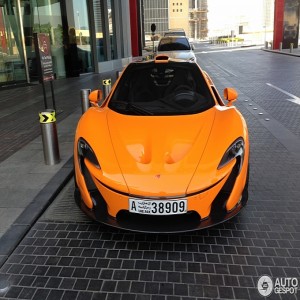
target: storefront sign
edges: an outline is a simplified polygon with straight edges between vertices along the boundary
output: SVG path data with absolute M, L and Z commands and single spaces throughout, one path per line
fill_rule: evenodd
M 51 48 L 49 34 L 43 33 L 35 33 L 34 36 L 35 44 L 35 48 L 38 61 L 40 64 L 40 81 L 42 82 L 55 80 L 54 79 L 53 65 L 51 53 Z

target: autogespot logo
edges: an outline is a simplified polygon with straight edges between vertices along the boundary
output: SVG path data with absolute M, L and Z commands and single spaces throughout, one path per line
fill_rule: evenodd
M 273 292 L 273 282 L 271 278 L 267 275 L 264 275 L 260 277 L 258 281 L 257 286 L 258 291 L 262 296 L 267 297 Z
M 262 296 L 266 297 L 270 296 L 273 292 L 276 294 L 297 294 L 298 288 L 298 279 L 296 278 L 292 278 L 288 277 L 284 278 L 275 278 L 274 283 L 271 277 L 267 275 L 262 275 L 259 279 L 257 283 L 257 287 L 258 291 Z

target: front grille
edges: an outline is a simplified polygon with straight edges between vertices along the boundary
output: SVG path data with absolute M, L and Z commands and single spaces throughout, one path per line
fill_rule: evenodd
M 201 218 L 197 212 L 191 211 L 185 214 L 168 216 L 144 215 L 132 213 L 126 210 L 121 210 L 117 215 L 117 220 L 121 227 L 127 228 L 133 230 L 139 231 L 162 232 L 167 232 L 186 231 L 195 229 L 200 224 Z

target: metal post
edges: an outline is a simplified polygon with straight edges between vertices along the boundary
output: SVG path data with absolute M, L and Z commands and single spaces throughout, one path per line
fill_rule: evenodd
M 89 97 L 90 92 L 91 94 L 91 89 L 81 89 L 80 91 L 81 99 L 82 113 L 86 112 L 90 106 Z
M 39 113 L 41 130 L 43 146 L 45 164 L 49 165 L 53 165 L 58 163 L 60 160 L 57 132 L 56 126 L 56 122 L 55 111 L 51 109 L 48 109 L 44 111 Z
M 121 76 L 122 72 L 123 71 L 117 71 L 116 74 L 116 79 L 117 79 Z
M 52 100 L 53 108 L 56 112 L 57 108 L 56 110 L 55 98 L 53 84 L 53 80 L 51 80 L 50 83 L 51 88 Z
M 290 43 L 290 53 L 293 53 L 293 48 L 294 44 L 292 43 Z
M 266 41 L 265 44 L 265 49 L 268 49 L 268 41 Z
M 281 53 L 282 49 L 282 42 L 280 42 L 279 46 L 279 50 Z
M 44 103 L 45 109 L 48 109 L 47 100 L 46 91 L 44 81 L 42 83 L 43 93 L 44 99 Z
M 102 81 L 103 87 L 104 100 L 107 97 L 111 90 L 111 79 L 105 79 Z

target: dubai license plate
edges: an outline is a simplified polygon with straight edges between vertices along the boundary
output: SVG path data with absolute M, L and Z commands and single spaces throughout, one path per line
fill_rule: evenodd
M 131 198 L 129 200 L 129 212 L 134 213 L 152 215 L 170 215 L 183 214 L 187 212 L 187 201 L 186 199 L 174 200 L 143 200 Z

